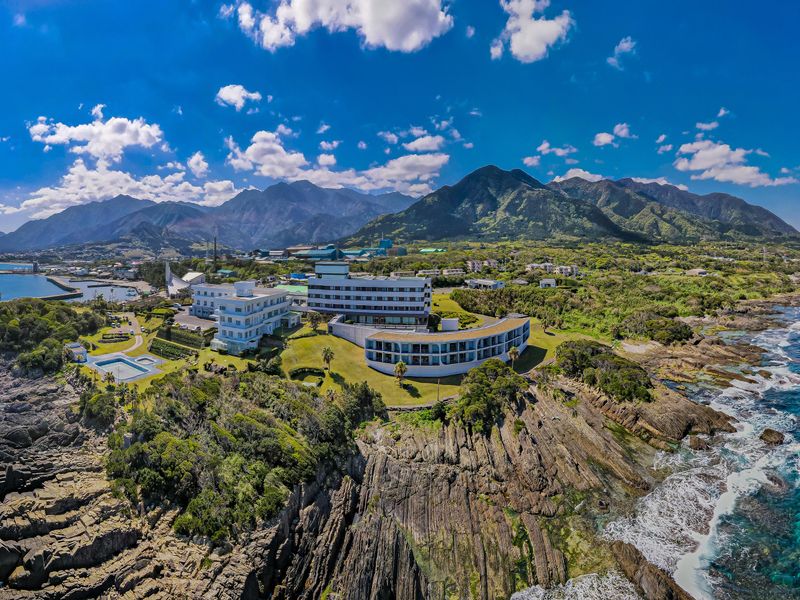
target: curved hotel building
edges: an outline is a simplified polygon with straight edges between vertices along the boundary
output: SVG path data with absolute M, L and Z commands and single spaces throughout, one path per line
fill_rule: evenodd
M 493 324 L 473 329 L 434 333 L 422 333 L 407 331 L 378 330 L 366 336 L 364 345 L 366 361 L 370 367 L 387 374 L 393 374 L 395 364 L 401 361 L 408 366 L 406 376 L 419 377 L 438 377 L 465 373 L 493 356 L 507 362 L 510 348 L 515 346 L 521 353 L 527 346 L 530 330 L 530 324 L 528 318 L 505 318 Z

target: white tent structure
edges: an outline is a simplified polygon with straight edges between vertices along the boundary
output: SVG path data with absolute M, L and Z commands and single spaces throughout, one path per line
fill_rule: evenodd
M 169 262 L 165 262 L 165 276 L 167 289 L 169 297 L 175 297 L 191 286 L 191 284 L 178 276 L 172 274 Z

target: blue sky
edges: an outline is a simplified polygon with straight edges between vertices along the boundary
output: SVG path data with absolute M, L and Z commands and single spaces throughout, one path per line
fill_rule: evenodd
M 800 227 L 800 153 L 797 146 L 800 48 L 795 29 L 800 20 L 800 3 L 764 0 L 756 7 L 743 1 L 456 0 L 295 0 L 246 2 L 7 0 L 0 5 L 0 63 L 5 93 L 0 96 L 0 230 L 10 231 L 26 220 L 45 216 L 68 206 L 123 193 L 146 198 L 218 204 L 248 186 L 263 188 L 276 180 L 309 179 L 323 186 L 347 186 L 369 191 L 396 189 L 418 196 L 488 163 L 525 170 L 544 182 L 560 176 L 661 178 L 699 193 L 726 191 L 767 207 Z

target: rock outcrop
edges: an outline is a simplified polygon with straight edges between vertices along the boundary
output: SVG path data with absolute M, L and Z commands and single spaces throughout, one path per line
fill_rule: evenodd
M 780 432 L 770 428 L 765 428 L 761 435 L 759 436 L 761 440 L 770 445 L 779 445 L 783 444 L 785 439 L 784 434 Z
M 177 537 L 171 527 L 178 510 L 167 506 L 144 509 L 117 497 L 104 474 L 105 436 L 81 425 L 74 414 L 77 393 L 51 379 L 18 380 L 7 371 L 0 371 L 0 457 L 5 468 L 0 481 L 0 599 L 121 598 L 309 599 L 323 597 L 347 599 L 498 598 L 532 585 L 553 586 L 585 571 L 615 565 L 608 543 L 594 538 L 595 517 L 650 489 L 656 480 L 646 466 L 654 450 L 641 440 L 674 441 L 691 431 L 709 433 L 726 427 L 727 421 L 677 395 L 661 397 L 651 405 L 615 406 L 588 388 L 573 387 L 568 400 L 534 387 L 487 436 L 453 424 L 411 426 L 402 418 L 365 428 L 357 441 L 357 451 L 337 468 L 294 490 L 282 515 L 227 548 L 214 548 L 204 540 Z M 649 598 L 671 598 L 655 573 L 640 558 L 622 558 L 637 567 L 630 576 Z

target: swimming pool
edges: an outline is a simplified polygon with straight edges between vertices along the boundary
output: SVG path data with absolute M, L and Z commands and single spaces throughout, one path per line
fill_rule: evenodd
M 136 363 L 136 362 L 123 358 L 119 357 L 101 361 L 94 363 L 98 370 L 107 373 L 112 373 L 116 381 L 124 381 L 138 377 L 150 373 L 149 369 Z

